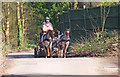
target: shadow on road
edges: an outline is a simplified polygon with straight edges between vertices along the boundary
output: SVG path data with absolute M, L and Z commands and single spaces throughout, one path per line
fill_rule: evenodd
M 10 54 L 5 57 L 9 58 L 45 58 L 45 56 L 41 56 L 35 57 L 34 56 L 33 54 L 25 54 L 17 55 L 13 54 L 15 55 Z M 58 56 L 52 56 L 52 58 L 58 58 Z M 50 56 L 47 57 L 50 58 Z
M 116 75 L 2 75 L 4 76 L 0 76 L 3 77 L 119 77 Z
M 5 57 L 10 58 L 34 58 L 34 55 L 8 55 Z

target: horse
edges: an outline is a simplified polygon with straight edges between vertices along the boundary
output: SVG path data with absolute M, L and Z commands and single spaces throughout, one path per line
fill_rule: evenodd
M 57 44 L 60 39 L 61 35 L 61 32 L 58 30 L 56 30 L 54 34 L 55 38 L 53 39 L 56 40 L 52 42 Z
M 63 35 L 61 35 L 60 39 L 61 39 L 58 43 L 58 57 L 62 57 L 66 58 L 67 56 L 67 50 L 69 45 L 70 39 L 69 34 L 70 36 L 70 28 L 68 29 L 65 28 L 65 31 Z
M 46 57 L 45 55 L 46 59 L 50 54 L 50 57 L 52 57 L 52 42 L 54 38 L 54 31 L 50 30 L 48 30 L 47 33 L 42 36 L 41 46 L 42 44 L 43 48 L 44 52 L 45 50 Z
M 53 53 L 57 53 L 58 51 L 58 47 L 57 47 L 59 40 L 60 42 L 61 32 L 58 30 L 57 29 L 54 33 L 54 39 L 52 45 L 52 47 Z

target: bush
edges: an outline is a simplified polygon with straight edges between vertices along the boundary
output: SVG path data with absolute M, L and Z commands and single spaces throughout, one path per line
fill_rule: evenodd
M 102 32 L 98 32 L 91 34 L 88 38 L 84 38 L 86 39 L 80 41 L 80 43 L 76 43 L 72 44 L 71 49 L 71 53 L 73 53 L 77 54 L 78 52 L 82 57 L 82 55 L 89 56 L 101 55 L 105 55 L 107 53 L 114 54 L 118 52 L 118 50 L 114 50 L 112 49 L 110 50 L 111 47 L 109 47 L 113 45 L 111 44 L 118 44 L 118 34 L 117 30 L 113 30 L 115 31 L 108 31 Z

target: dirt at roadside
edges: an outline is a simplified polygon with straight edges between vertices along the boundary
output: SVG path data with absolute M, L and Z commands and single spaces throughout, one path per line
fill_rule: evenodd
M 1 58 L 0 59 L 0 75 L 4 74 L 6 69 L 7 69 L 8 64 L 7 66 L 8 59 L 4 57 L 3 57 Z

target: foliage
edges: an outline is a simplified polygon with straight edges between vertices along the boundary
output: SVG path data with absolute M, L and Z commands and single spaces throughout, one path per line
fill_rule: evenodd
M 114 51 L 112 52 L 112 50 L 110 51 L 108 51 L 110 46 L 113 44 L 119 43 L 118 42 L 118 33 L 115 29 L 114 31 L 110 31 L 106 32 L 108 31 L 101 32 L 97 32 L 93 34 L 91 34 L 89 38 L 82 40 L 81 39 L 82 43 L 76 43 L 72 45 L 72 50 L 70 51 L 74 53 L 78 53 L 78 52 L 82 55 L 88 55 L 89 54 L 90 55 L 96 53 L 98 55 L 107 53 L 111 52 L 113 53 L 118 53 L 118 51 Z
M 50 21 L 54 24 L 52 25 L 57 25 L 55 27 L 59 26 L 58 25 L 58 14 L 62 13 L 63 11 L 68 10 L 69 4 L 70 3 L 60 2 L 59 3 L 53 2 L 30 2 L 32 3 L 28 3 L 28 5 L 32 10 L 34 13 L 34 17 L 37 19 L 36 24 L 41 25 L 44 20 L 44 18 L 48 16 L 49 18 L 50 16 Z
M 101 5 L 108 6 L 112 6 L 118 4 L 115 2 L 102 2 Z
M 19 48 L 17 49 L 26 48 L 32 48 L 34 44 L 32 44 L 36 41 L 34 40 L 35 38 L 35 34 L 37 33 L 39 34 L 41 32 L 40 27 L 46 16 L 50 17 L 50 22 L 54 25 L 56 25 L 53 27 L 59 28 L 58 23 L 59 23 L 58 20 L 59 20 L 58 18 L 58 14 L 62 13 L 63 11 L 67 11 L 70 6 L 68 2 L 57 2 L 59 3 L 53 2 L 24 2 L 23 8 L 24 12 L 24 14 L 23 12 L 25 23 L 24 21 L 25 29 L 24 27 L 25 33 L 23 35 L 25 35 L 25 42 L 24 40 L 25 46 L 21 46 L 17 47 L 17 43 L 18 39 L 17 40 L 18 26 L 16 24 L 17 19 L 16 10 L 17 10 L 16 6 L 16 2 L 9 3 L 10 5 L 9 7 L 10 11 L 9 20 L 10 30 L 9 35 L 10 33 L 10 44 L 12 45 L 9 45 L 13 48 Z M 3 5 L 2 10 L 6 10 L 2 12 L 4 13 L 3 14 L 5 18 L 4 21 L 3 19 L 6 29 L 7 27 L 6 28 L 7 23 L 6 25 L 7 10 L 7 6 L 4 7 Z M 19 29 L 21 30 L 19 35 L 21 36 L 20 40 L 22 39 L 22 27 L 20 24 Z M 99 34 L 95 34 L 97 35 L 97 39 L 101 38 L 98 36 L 101 34 L 97 33 Z M 86 44 L 81 45 L 83 46 Z M 79 48 L 80 50 L 80 47 Z

